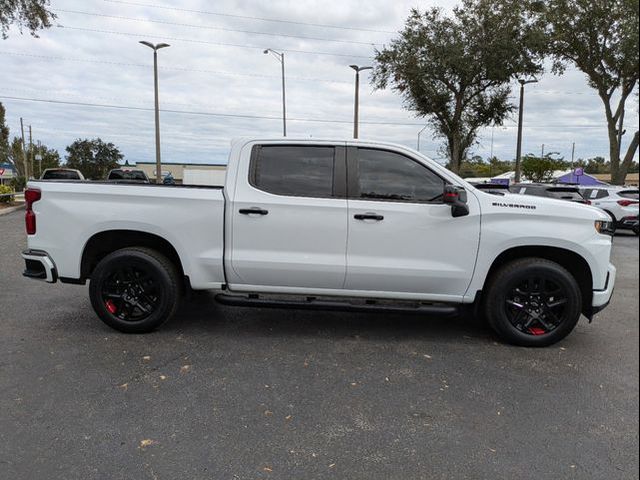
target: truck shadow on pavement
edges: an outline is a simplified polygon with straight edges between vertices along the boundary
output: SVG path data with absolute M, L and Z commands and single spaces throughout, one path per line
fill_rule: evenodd
M 186 334 L 198 333 L 222 335 L 243 336 L 312 337 L 339 339 L 353 337 L 360 337 L 372 340 L 432 339 L 457 341 L 472 339 L 481 343 L 492 343 L 497 340 L 487 325 L 467 314 L 451 316 L 433 316 L 410 313 L 364 313 L 295 309 L 258 308 L 248 307 L 231 307 L 219 304 L 214 299 L 214 295 L 209 293 L 198 293 L 183 304 L 174 318 L 162 327 L 159 331 Z

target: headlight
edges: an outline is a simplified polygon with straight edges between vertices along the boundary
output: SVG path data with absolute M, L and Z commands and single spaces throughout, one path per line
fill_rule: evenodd
M 614 222 L 608 221 L 597 220 L 596 222 L 595 220 L 595 228 L 598 233 L 613 236 L 615 231 L 615 229 L 613 223 Z

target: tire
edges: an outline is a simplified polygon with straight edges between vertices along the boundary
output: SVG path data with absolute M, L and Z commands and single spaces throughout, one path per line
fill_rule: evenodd
M 582 295 L 576 279 L 562 266 L 549 260 L 538 258 L 525 258 L 510 262 L 499 269 L 489 281 L 485 296 L 484 311 L 489 324 L 502 340 L 513 345 L 532 347 L 543 347 L 551 345 L 565 338 L 575 327 L 580 317 L 582 308 Z
M 153 331 L 172 317 L 177 309 L 182 294 L 181 289 L 180 275 L 176 266 L 163 255 L 152 249 L 140 247 L 132 247 L 118 250 L 104 257 L 98 264 L 92 274 L 89 289 L 90 299 L 95 312 L 102 321 L 112 328 L 125 333 L 144 333 Z

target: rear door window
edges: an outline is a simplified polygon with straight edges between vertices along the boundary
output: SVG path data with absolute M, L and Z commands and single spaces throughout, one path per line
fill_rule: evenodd
M 250 183 L 255 187 L 266 192 L 278 195 L 313 197 L 333 197 L 334 189 L 335 147 L 328 146 L 272 145 L 255 146 L 252 155 L 250 174 Z

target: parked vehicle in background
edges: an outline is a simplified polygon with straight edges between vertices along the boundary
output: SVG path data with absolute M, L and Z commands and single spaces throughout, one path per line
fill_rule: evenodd
M 616 228 L 632 230 L 637 236 L 639 233 L 639 222 L 638 218 L 639 210 L 639 192 L 638 188 L 631 188 L 616 186 L 602 186 L 600 187 L 591 187 L 583 189 L 582 193 L 586 199 L 590 200 L 591 204 L 605 211 L 612 219 L 615 223 Z
M 112 181 L 120 181 L 138 183 L 150 183 L 150 182 L 146 174 L 143 170 L 137 169 L 119 168 L 117 169 L 113 169 L 109 172 L 107 176 L 107 180 Z
M 89 294 L 94 311 L 108 326 L 124 332 L 149 332 L 174 315 L 185 288 L 217 291 L 216 301 L 229 305 L 288 308 L 406 312 L 447 316 L 464 307 L 483 315 L 501 338 L 517 345 L 548 346 L 571 333 L 582 313 L 590 319 L 608 304 L 615 284 L 616 268 L 610 263 L 611 241 L 609 217 L 599 209 L 546 198 L 490 194 L 477 189 L 436 162 L 406 147 L 385 142 L 285 139 L 239 139 L 232 144 L 224 187 L 146 184 L 30 182 L 25 196 L 28 250 L 24 251 L 25 276 L 51 282 L 84 283 L 90 279 Z
M 79 170 L 66 168 L 48 168 L 43 171 L 41 175 L 40 179 L 45 180 L 85 180 L 85 178 Z
M 503 195 L 510 192 L 508 184 L 494 183 L 476 183 L 472 181 L 470 183 L 477 189 L 490 193 L 498 195 Z
M 591 203 L 588 200 L 584 198 L 579 187 L 578 186 L 555 184 L 533 183 L 521 183 L 519 184 L 514 184 L 509 188 L 512 193 L 565 200 L 588 205 Z

